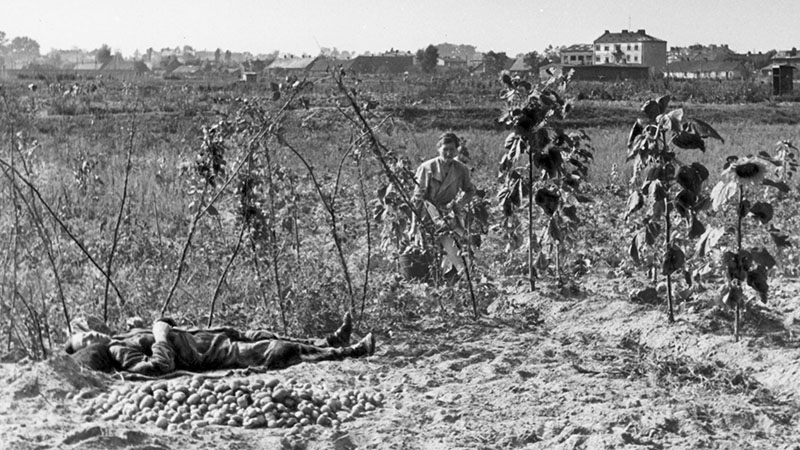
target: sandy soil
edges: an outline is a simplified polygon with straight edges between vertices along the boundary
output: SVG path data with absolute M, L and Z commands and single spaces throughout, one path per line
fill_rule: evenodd
M 312 449 L 692 449 L 800 449 L 800 311 L 796 299 L 800 280 L 776 280 L 769 304 L 748 310 L 742 340 L 733 342 L 730 314 L 703 299 L 680 306 L 675 324 L 667 325 L 663 306 L 631 301 L 629 279 L 586 279 L 577 294 L 566 297 L 545 287 L 532 293 L 509 294 L 497 300 L 479 321 L 447 314 L 406 325 L 402 329 L 378 331 L 378 352 L 368 359 L 306 365 L 250 377 L 294 379 L 300 382 L 325 383 L 333 389 L 379 392 L 386 396 L 381 407 L 336 427 L 308 426 L 288 441 L 286 429 L 210 426 L 193 430 L 168 432 L 152 425 L 80 415 L 94 395 L 121 387 L 123 381 L 80 371 L 68 358 L 54 358 L 42 363 L 0 364 L 0 449 L 238 449 L 301 448 Z

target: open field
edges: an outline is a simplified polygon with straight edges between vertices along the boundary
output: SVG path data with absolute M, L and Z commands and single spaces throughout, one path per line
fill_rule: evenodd
M 717 290 L 724 279 L 719 260 L 687 252 L 688 266 L 716 270 L 691 287 L 679 276 L 674 289 L 689 293 L 677 302 L 677 323 L 666 323 L 663 286 L 627 257 L 635 220 L 624 220 L 632 169 L 626 162 L 628 133 L 643 100 L 577 100 L 563 127 L 587 132 L 595 153 L 584 192 L 595 200 L 580 209 L 581 222 L 562 256 L 561 284 L 551 266 L 540 273 L 537 291 L 528 292 L 525 250 L 511 248 L 496 226 L 503 220 L 496 198 L 502 187 L 497 176 L 507 130 L 496 121 L 503 107 L 490 83 L 463 86 L 471 95 L 455 96 L 452 87 L 372 83 L 359 90 L 359 111 L 388 156 L 410 171 L 433 154 L 440 132 L 455 129 L 469 149 L 473 180 L 490 206 L 487 229 L 474 251 L 471 279 L 439 284 L 411 281 L 400 276 L 397 242 L 376 219 L 379 189 L 388 183 L 354 111 L 334 84 L 321 84 L 296 95 L 283 87 L 278 101 L 266 85 L 118 85 L 108 81 L 98 89 L 67 96 L 58 90 L 30 92 L 19 84 L 3 89 L 0 200 L 0 348 L 4 354 L 0 377 L 7 385 L 0 398 L 0 448 L 280 448 L 726 448 L 798 448 L 798 310 L 796 294 L 800 272 L 797 180 L 788 180 L 790 191 L 775 203 L 775 223 L 792 246 L 775 253 L 777 266 L 770 271 L 770 296 L 766 305 L 750 298 L 744 311 L 742 340 L 733 342 L 732 313 L 718 302 Z M 88 400 L 65 395 L 83 389 L 88 397 L 119 388 L 123 382 L 97 375 L 69 384 L 77 369 L 55 357 L 66 335 L 66 317 L 105 316 L 113 329 L 122 327 L 127 317 L 157 318 L 162 311 L 182 324 L 270 328 L 293 335 L 318 335 L 332 330 L 348 308 L 356 312 L 358 334 L 376 333 L 379 351 L 367 360 L 305 365 L 267 376 L 383 393 L 387 400 L 376 410 L 334 429 L 313 426 L 282 442 L 286 430 L 223 427 L 167 432 L 150 425 L 77 414 Z M 778 141 L 800 142 L 800 103 L 707 104 L 677 100 L 672 105 L 713 125 L 726 141 L 709 140 L 706 151 L 677 150 L 680 162 L 702 162 L 711 172 L 703 188 L 709 192 L 719 179 L 726 157 L 773 151 Z M 751 219 L 746 244 L 772 248 L 773 243 L 756 232 L 766 230 Z M 708 224 L 724 228 L 732 214 L 708 211 Z M 646 287 L 656 288 L 657 298 L 636 297 Z

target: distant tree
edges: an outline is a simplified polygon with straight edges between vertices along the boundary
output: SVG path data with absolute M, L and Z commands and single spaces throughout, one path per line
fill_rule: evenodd
M 503 70 L 504 70 L 509 61 L 509 57 L 507 56 L 505 52 L 501 52 L 497 53 L 493 51 L 488 51 L 484 56 L 484 64 L 486 72 L 492 74 L 497 74 Z
M 6 33 L 2 31 L 0 31 L 0 56 L 4 55 L 6 51 L 6 46 L 7 42 Z
M 192 46 L 186 45 L 184 45 L 182 51 L 183 55 L 194 55 L 195 53 L 195 51 Z
M 225 51 L 225 57 L 224 55 L 225 61 L 226 63 L 230 63 L 232 58 L 232 54 L 229 49 Z
M 561 57 L 561 51 L 563 47 L 554 47 L 553 45 L 549 45 L 544 51 L 544 55 L 546 59 L 551 63 L 560 61 Z
M 426 73 L 433 73 L 435 70 L 438 62 L 439 56 L 438 50 L 434 45 L 429 45 L 427 48 L 418 50 L 416 57 L 417 61 L 420 66 L 421 70 Z
M 36 57 L 40 56 L 40 47 L 38 42 L 28 37 L 23 36 L 21 37 L 15 37 L 8 46 L 8 50 L 12 55 L 21 56 Z
M 103 44 L 100 48 L 95 51 L 95 59 L 98 64 L 102 65 L 112 60 L 113 57 L 110 48 L 107 44 Z
M 545 58 L 536 51 L 533 51 L 528 53 L 523 56 L 523 62 L 534 70 L 538 70 L 539 67 L 545 63 Z
M 220 48 L 217 48 L 215 51 L 214 56 L 214 60 L 215 64 L 219 64 L 221 62 L 222 52 Z
M 473 58 L 476 52 L 476 47 L 471 45 L 459 45 L 444 43 L 436 46 L 439 51 L 439 55 L 443 57 L 463 59 L 464 60 L 468 60 Z

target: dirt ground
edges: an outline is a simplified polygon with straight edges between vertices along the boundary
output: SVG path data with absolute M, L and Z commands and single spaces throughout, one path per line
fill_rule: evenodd
M 478 322 L 456 315 L 443 315 L 406 325 L 402 329 L 378 331 L 378 351 L 368 359 L 300 365 L 283 371 L 250 377 L 294 379 L 300 382 L 325 383 L 335 389 L 380 392 L 386 397 L 381 407 L 335 428 L 309 425 L 291 441 L 285 440 L 286 429 L 210 426 L 193 430 L 168 432 L 153 425 L 120 420 L 87 419 L 79 413 L 91 399 L 74 399 L 75 393 L 95 393 L 118 388 L 123 381 L 80 371 L 65 358 L 54 358 L 44 363 L 0 364 L 0 449 L 116 449 L 145 450 L 184 449 L 263 449 L 288 447 L 312 449 L 781 449 L 800 449 L 800 308 L 797 304 L 798 280 L 774 280 L 770 304 L 749 309 L 740 342 L 733 342 L 730 314 L 702 299 L 680 305 L 674 325 L 667 324 L 663 305 L 644 304 L 630 299 L 631 280 L 586 278 L 579 291 L 568 297 L 544 287 L 533 293 L 510 294 L 498 299 Z

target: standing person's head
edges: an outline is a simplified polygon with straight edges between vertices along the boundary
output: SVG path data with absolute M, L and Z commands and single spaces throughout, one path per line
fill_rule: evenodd
M 447 161 L 450 161 L 454 159 L 458 153 L 459 144 L 460 142 L 458 137 L 453 132 L 446 132 L 441 135 L 437 143 L 437 147 L 439 156 Z

